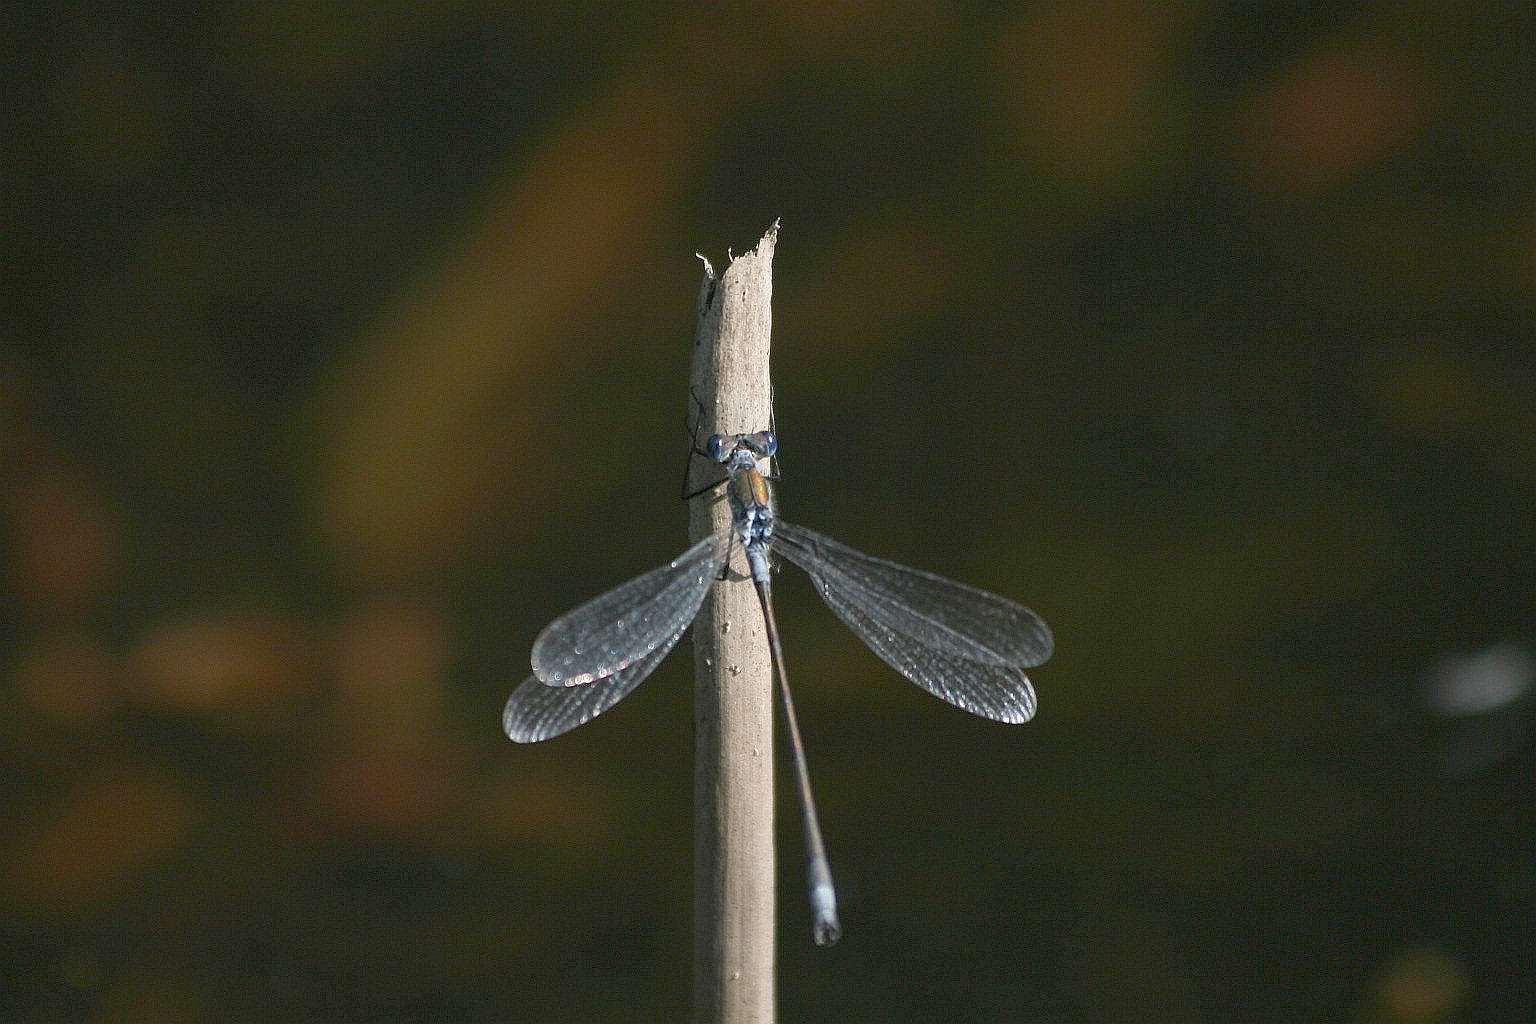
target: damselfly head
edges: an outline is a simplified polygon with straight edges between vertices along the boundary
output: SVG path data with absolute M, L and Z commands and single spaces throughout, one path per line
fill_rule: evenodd
M 705 444 L 705 454 L 713 460 L 722 463 L 731 462 L 732 456 L 739 452 L 747 452 L 758 458 L 772 457 L 777 451 L 777 436 L 772 430 L 766 430 L 748 434 L 720 435 L 711 436 Z

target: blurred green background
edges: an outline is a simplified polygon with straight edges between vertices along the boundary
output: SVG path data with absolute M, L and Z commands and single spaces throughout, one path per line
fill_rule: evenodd
M 1536 1001 L 1533 677 L 1536 478 L 1536 8 L 1523 3 L 877 2 L 81 2 L 8 7 L 3 190 L 6 299 L 0 332 L 0 521 L 4 524 L 0 1019 L 22 1022 L 595 1022 L 686 1020 L 690 996 L 690 681 L 680 656 L 603 719 L 548 744 L 516 748 L 500 734 L 499 713 L 547 619 L 683 549 L 686 381 L 699 262 L 749 247 L 778 216 L 775 383 L 786 516 L 867 551 L 972 582 L 1031 604 L 1057 629 L 1059 654 L 1036 673 L 1040 716 L 1021 729 L 981 722 L 928 697 L 876 661 L 790 572 L 777 594 L 844 909 L 845 942 L 828 952 L 810 946 L 789 791 L 782 783 L 781 1004 L 784 1021 L 1526 1022 Z

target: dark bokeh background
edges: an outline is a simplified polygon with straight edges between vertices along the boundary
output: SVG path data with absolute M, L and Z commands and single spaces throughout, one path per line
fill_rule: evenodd
M 1536 1006 L 1536 840 L 1532 840 L 1536 464 L 1536 17 L 1527 3 L 874 2 L 425 3 L 216 2 L 12 4 L 6 18 L 5 307 L 0 333 L 0 508 L 4 523 L 0 1020 L 24 1022 L 594 1022 L 686 1019 L 690 997 L 689 659 L 674 658 L 628 702 L 569 737 L 525 749 L 502 738 L 498 715 L 545 620 L 682 549 L 684 512 L 676 497 L 699 250 L 720 261 L 779 218 L 775 369 L 787 515 L 849 543 L 1023 599 L 1056 626 L 1059 655 L 1037 673 L 1040 717 L 1022 729 L 977 721 L 918 692 L 876 660 L 788 573 L 779 600 L 845 910 L 846 941 L 829 952 L 810 946 L 798 870 L 782 883 L 781 1004 L 787 1021 L 1516 1022 Z

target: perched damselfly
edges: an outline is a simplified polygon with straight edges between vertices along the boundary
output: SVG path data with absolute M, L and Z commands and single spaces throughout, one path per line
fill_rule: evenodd
M 770 483 L 757 464 L 777 454 L 778 442 L 772 430 L 747 434 L 715 436 L 699 452 L 726 467 L 725 485 L 732 512 L 732 530 L 702 539 L 670 563 L 639 576 L 554 620 L 536 638 L 532 652 L 533 675 L 514 691 L 504 708 L 504 729 L 515 742 L 537 742 L 576 728 L 612 707 L 647 677 L 682 637 L 715 580 L 724 574 L 733 541 L 741 543 L 760 602 L 784 709 L 804 821 L 815 940 L 827 946 L 839 937 L 835 895 L 814 807 L 805 756 L 788 684 L 770 590 L 770 554 L 780 554 L 807 571 L 828 606 L 883 660 L 926 691 L 972 714 L 1006 723 L 1026 723 L 1036 711 L 1035 693 L 1023 670 L 1045 662 L 1054 648 L 1050 630 L 1039 616 L 1015 602 L 969 586 L 858 552 L 825 536 L 776 518 Z

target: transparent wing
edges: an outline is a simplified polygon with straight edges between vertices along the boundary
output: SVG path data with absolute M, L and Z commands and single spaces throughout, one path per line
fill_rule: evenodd
M 807 571 L 829 607 L 880 657 L 907 678 L 939 698 L 979 716 L 1010 723 L 1026 722 L 1035 712 L 1034 690 L 1022 669 L 1045 662 L 1054 647 L 1049 628 L 1037 615 L 1020 605 L 984 591 L 856 551 L 818 533 L 779 520 L 775 527 L 774 548 Z
M 1030 609 L 999 596 L 967 585 L 863 553 L 816 532 L 779 520 L 775 527 L 774 548 L 827 586 L 857 605 L 871 621 L 911 637 L 917 643 L 974 661 L 1025 668 L 1044 663 L 1054 650 L 1050 627 Z
M 1015 724 L 1029 721 L 1035 713 L 1036 697 L 1027 675 L 1019 668 L 973 660 L 923 645 L 868 616 L 833 577 L 812 575 L 828 606 L 885 662 L 929 693 L 957 707 L 984 718 Z
M 552 621 L 537 637 L 532 648 L 532 665 L 535 678 L 550 686 L 576 686 L 613 676 L 642 661 L 654 666 L 652 656 L 659 649 L 673 643 L 693 618 L 723 564 L 728 550 L 728 536 L 718 535 L 700 540 L 672 562 L 633 579 Z M 645 677 L 643 672 L 631 684 L 631 688 Z
M 568 686 L 548 685 L 532 675 L 513 692 L 504 709 L 503 724 L 509 738 L 520 743 L 538 742 L 565 733 L 591 720 L 624 698 L 644 680 L 677 643 L 684 631 L 680 629 L 647 656 L 610 675 L 583 685 Z

